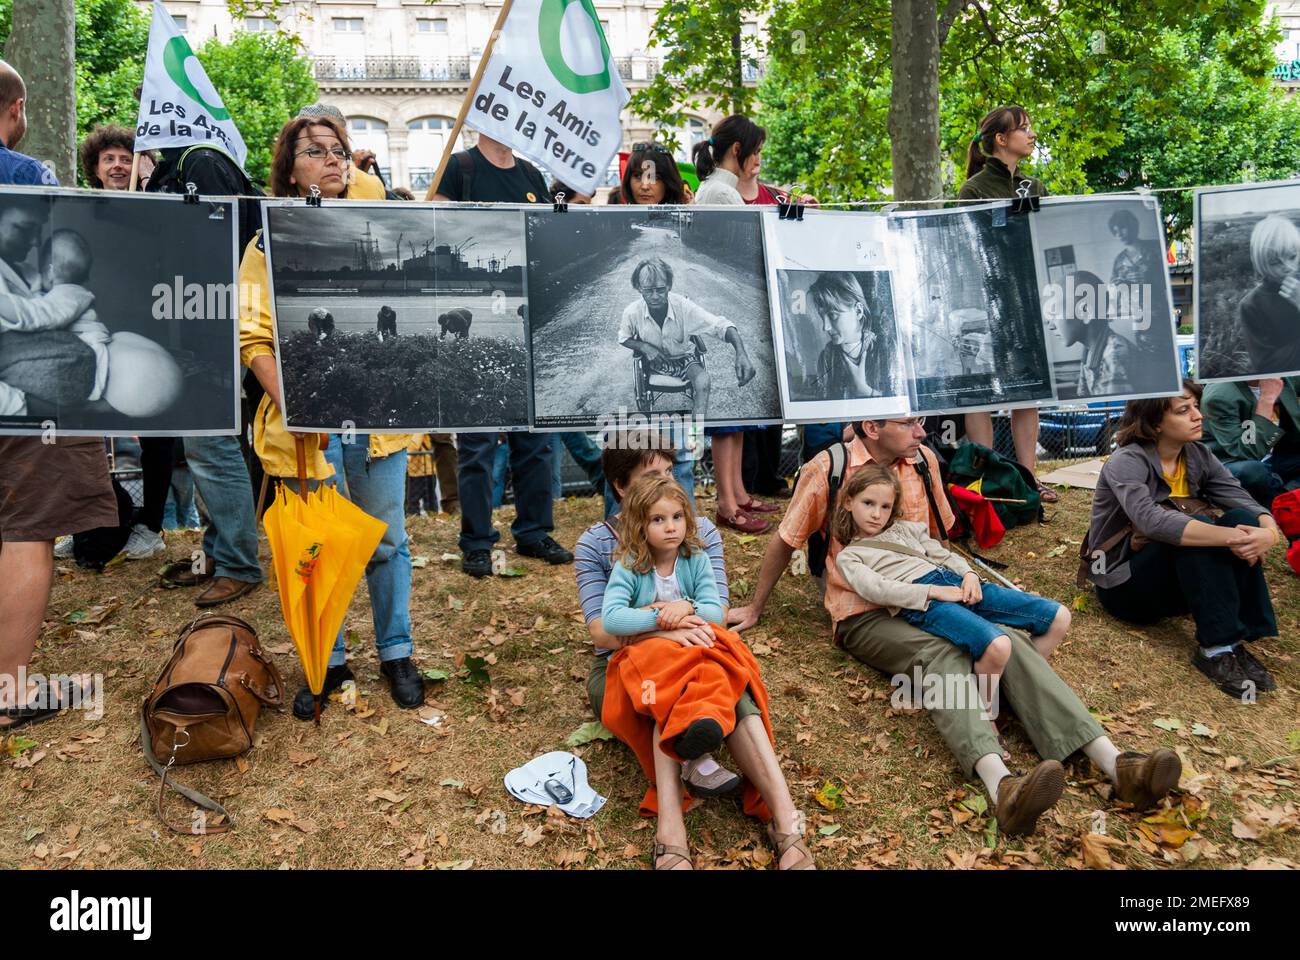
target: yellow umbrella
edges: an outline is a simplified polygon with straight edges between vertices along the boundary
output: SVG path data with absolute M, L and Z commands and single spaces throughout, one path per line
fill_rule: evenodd
M 290 496 L 282 484 L 278 484 L 274 503 L 267 510 L 264 522 L 270 544 L 284 619 L 302 663 L 308 685 L 317 698 L 317 716 L 330 651 L 358 583 L 387 526 L 342 497 L 333 486 L 322 486 L 302 496 Z

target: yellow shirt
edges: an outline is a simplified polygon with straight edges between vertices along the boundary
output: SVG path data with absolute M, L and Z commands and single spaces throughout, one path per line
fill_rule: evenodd
M 242 364 L 251 367 L 254 358 L 261 356 L 274 357 L 274 332 L 271 309 L 269 280 L 264 251 L 259 247 L 260 233 L 246 247 L 239 271 L 240 313 L 240 354 Z M 280 409 L 268 394 L 262 398 L 253 422 L 253 447 L 268 475 L 276 477 L 297 477 L 297 467 L 295 435 L 287 432 Z M 368 452 L 371 459 L 379 459 L 406 448 L 412 442 L 412 434 L 370 434 Z M 309 479 L 320 480 L 332 476 L 334 471 L 321 452 L 313 434 L 307 434 L 307 474 Z
M 347 198 L 354 200 L 383 200 L 387 198 L 383 183 L 377 176 L 361 170 L 354 165 L 349 166 L 349 183 L 347 191 Z
M 1185 457 L 1180 454 L 1173 474 L 1162 474 L 1170 489 L 1172 497 L 1190 497 L 1191 493 L 1188 486 Z

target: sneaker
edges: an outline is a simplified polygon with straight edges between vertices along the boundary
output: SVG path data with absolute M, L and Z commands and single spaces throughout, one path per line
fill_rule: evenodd
M 321 695 L 320 708 L 323 713 L 328 704 L 330 694 L 340 689 L 346 681 L 354 680 L 354 676 L 347 663 L 337 666 L 332 666 L 327 669 Z M 308 686 L 304 685 L 298 692 L 294 700 L 292 710 L 295 717 L 302 720 L 311 720 L 315 714 L 314 707 L 315 698 Z
M 1249 678 L 1254 681 L 1257 690 L 1267 692 L 1276 690 L 1276 683 L 1266 667 L 1248 650 L 1246 646 L 1242 645 L 1237 648 L 1235 652 L 1236 657 L 1242 669 Z
M 1199 648 L 1192 658 L 1193 665 L 1204 674 L 1224 693 L 1236 699 L 1240 699 L 1244 693 L 1258 688 L 1258 683 L 1248 675 L 1236 654 L 1236 650 L 1213 657 L 1206 657 Z
M 166 552 L 166 546 L 161 534 L 153 531 L 141 524 L 135 524 L 132 529 L 123 551 L 129 560 L 142 560 L 158 556 Z
M 380 673 L 389 683 L 390 693 L 394 701 L 400 708 L 411 709 L 420 706 L 424 700 L 424 681 L 410 657 L 406 657 L 383 662 L 380 667 Z
M 484 549 L 470 551 L 464 554 L 462 561 L 462 571 L 473 577 L 480 578 L 492 575 L 491 551 Z
M 548 536 L 532 544 L 516 544 L 516 550 L 521 555 L 541 559 L 552 565 L 570 564 L 574 559 L 574 555 Z
M 741 787 L 743 780 L 740 776 L 716 763 L 710 754 L 705 754 L 696 759 L 688 761 L 682 765 L 681 778 L 694 796 L 708 797 L 723 796 L 733 793 Z M 701 767 L 710 767 L 711 771 L 706 774 L 701 772 Z
M 1181 760 L 1172 749 L 1162 748 L 1148 754 L 1129 752 L 1121 753 L 1116 761 L 1116 782 L 1115 795 L 1117 799 L 1133 804 L 1138 810 L 1144 810 L 1154 805 L 1176 786 L 1181 774 Z
M 73 536 L 66 536 L 58 539 L 53 550 L 53 554 L 56 559 L 65 560 L 74 558 L 73 540 Z
M 1059 761 L 1045 760 L 1024 776 L 1006 776 L 998 783 L 996 806 L 996 817 L 1000 831 L 1007 836 L 1021 836 L 1030 834 L 1034 831 L 1038 817 L 1058 801 L 1063 791 L 1065 782 L 1064 769 Z

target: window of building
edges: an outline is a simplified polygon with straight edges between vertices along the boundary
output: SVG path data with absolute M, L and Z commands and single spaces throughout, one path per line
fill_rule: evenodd
M 333 20 L 333 27 L 335 32 L 345 32 L 360 33 L 364 31 L 364 18 L 356 17 L 335 17 Z
M 427 189 L 435 172 L 454 124 L 454 119 L 450 117 L 430 116 L 411 120 L 408 125 L 409 132 L 407 153 L 411 185 L 411 189 L 417 193 Z
M 448 33 L 448 22 L 446 18 L 419 18 L 417 21 L 417 32 L 444 35 Z
M 703 120 L 695 117 L 688 117 L 684 124 L 674 129 L 676 135 L 677 145 L 674 155 L 675 159 L 682 161 L 691 161 L 691 148 L 708 137 L 707 126 Z M 662 127 L 658 139 L 666 139 Z
M 185 33 L 188 29 L 188 15 L 177 15 L 173 14 L 172 18 L 180 32 Z
M 347 123 L 348 138 L 353 151 L 368 150 L 373 152 L 386 180 L 390 178 L 390 161 L 387 123 L 379 119 L 368 117 L 349 117 Z
M 275 32 L 278 27 L 277 21 L 269 17 L 247 17 L 245 20 L 245 29 L 251 32 Z

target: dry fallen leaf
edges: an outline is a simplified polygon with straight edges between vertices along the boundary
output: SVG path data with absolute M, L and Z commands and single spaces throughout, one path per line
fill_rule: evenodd
M 1121 848 L 1125 845 L 1121 840 L 1104 834 L 1089 832 L 1083 836 L 1081 844 L 1084 866 L 1090 869 L 1114 869 L 1115 865 L 1110 856 L 1110 848 Z

